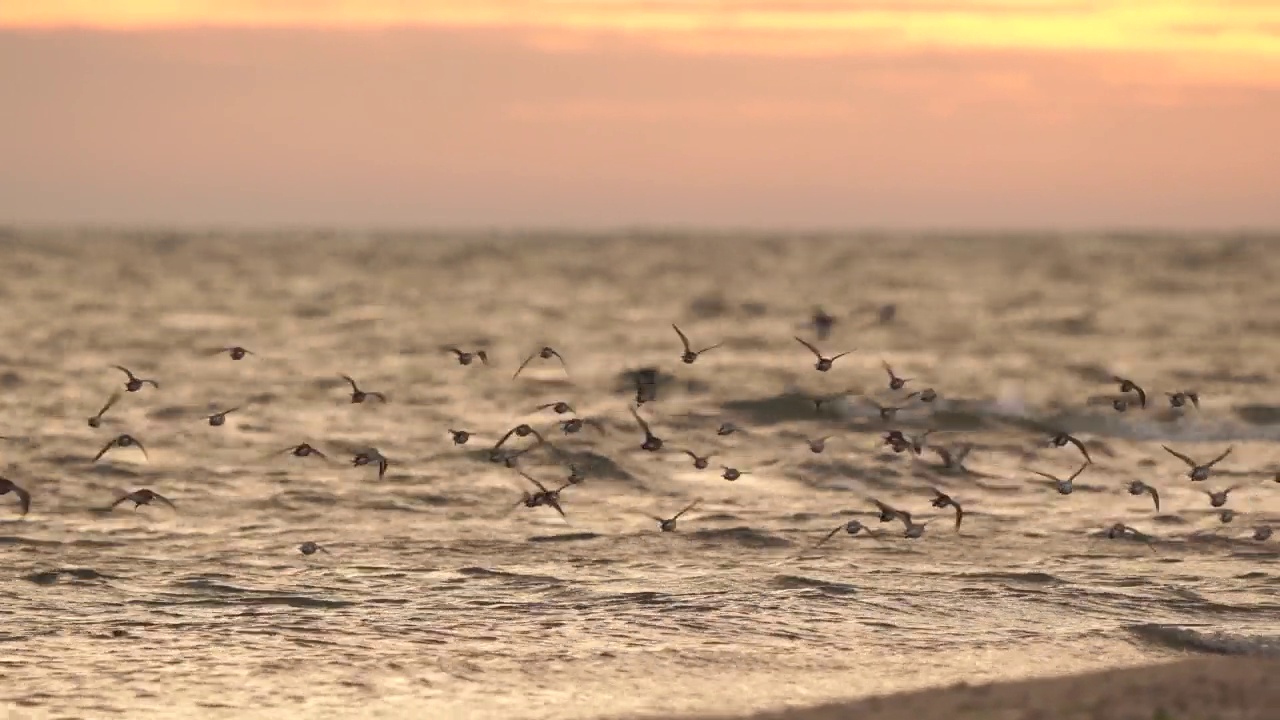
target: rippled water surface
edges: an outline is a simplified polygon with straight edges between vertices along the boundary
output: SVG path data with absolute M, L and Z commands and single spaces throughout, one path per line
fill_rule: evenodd
M 1266 239 L 1087 237 L 445 237 L 23 234 L 0 236 L 4 344 L 0 352 L 0 452 L 4 475 L 33 493 L 31 513 L 20 519 L 13 493 L 0 497 L 0 552 L 4 553 L 3 699 L 13 717 L 344 717 L 586 718 L 740 711 L 968 680 L 1009 678 L 1151 662 L 1190 652 L 1275 653 L 1280 631 L 1276 540 L 1253 541 L 1254 528 L 1280 519 L 1280 407 L 1273 376 L 1280 363 L 1279 266 Z M 529 484 L 485 449 L 522 421 L 555 443 L 520 456 L 522 469 L 558 487 L 571 460 L 588 478 L 562 492 L 565 513 L 516 505 Z M 815 409 L 809 398 L 851 391 L 893 404 L 880 361 L 941 396 L 932 405 L 911 400 L 891 424 L 852 395 Z M 975 444 L 965 472 L 942 472 L 928 447 L 918 461 L 878 445 L 888 427 L 914 434 L 931 427 L 930 445 Z M 1075 448 L 1039 448 L 1049 426 L 1078 434 L 1094 459 L 1068 497 L 1037 481 L 1029 469 L 1067 476 L 1080 464 Z M 658 396 L 639 410 L 667 444 L 662 453 L 640 451 L 628 371 L 658 368 Z M 815 337 L 806 320 L 817 304 L 840 318 L 823 351 L 855 350 L 823 374 L 793 336 Z M 160 383 L 123 396 L 96 430 L 85 422 L 123 382 L 117 363 Z M 1136 379 L 1151 395 L 1148 409 L 1112 410 L 1113 372 Z M 1202 460 L 1234 447 L 1207 482 L 1193 484 L 1162 443 Z M 903 539 L 901 522 L 879 523 L 872 496 L 928 522 L 923 538 Z M 542 404 L 560 399 L 601 424 L 567 436 Z M 104 510 L 119 490 L 154 489 L 178 505 Z M 884 534 L 816 542 L 842 522 L 857 518 Z M 691 365 L 680 363 L 675 321 L 698 347 L 724 342 Z M 461 366 L 442 346 L 489 349 L 494 366 Z M 1234 521 L 1223 525 L 1202 490 L 1230 487 Z M 569 368 L 537 359 L 513 381 L 519 361 L 544 344 L 560 350 Z M 931 487 L 945 490 L 966 508 L 959 533 L 950 509 L 933 509 Z M 390 400 L 352 405 L 341 372 Z M 385 477 L 350 458 L 371 446 L 391 460 Z M 148 449 L 116 448 L 91 465 L 103 443 L 127 431 Z M 1170 409 L 1165 392 L 1198 390 L 1201 409 Z M 1125 489 L 1136 478 L 1158 488 L 1162 510 Z M 1104 537 L 1117 521 L 1151 536 L 1150 542 Z M 239 344 L 257 353 L 239 361 L 201 351 Z M 672 534 L 656 522 L 701 497 Z M 332 461 L 280 452 L 305 440 Z M 718 454 L 699 472 L 680 448 Z M 223 427 L 209 427 L 204 416 L 236 405 Z M 452 444 L 449 428 L 476 433 L 465 447 Z M 749 472 L 733 483 L 720 478 L 722 464 Z M 317 541 L 330 553 L 299 554 L 302 541 Z M 897 306 L 892 322 L 876 321 L 883 304 Z M 805 441 L 831 435 L 821 455 Z M 718 436 L 724 421 L 743 431 Z

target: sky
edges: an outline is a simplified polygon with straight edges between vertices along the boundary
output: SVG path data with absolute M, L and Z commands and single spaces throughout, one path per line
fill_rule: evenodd
M 251 0 L 7 0 L 0 4 L 0 223 L 203 226 L 554 227 L 678 226 L 795 228 L 1280 228 L 1280 0 Z

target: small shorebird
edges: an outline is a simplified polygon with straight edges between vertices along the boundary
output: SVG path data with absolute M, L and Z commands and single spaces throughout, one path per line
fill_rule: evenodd
M 886 361 L 882 360 L 882 365 L 888 376 L 888 388 L 895 391 L 903 389 L 905 385 L 913 379 L 897 376 L 890 364 Z
M 829 314 L 819 307 L 816 307 L 811 317 L 810 324 L 814 331 L 819 341 L 824 341 L 828 339 L 834 326 L 837 322 L 837 318 Z
M 931 503 L 934 508 L 943 509 L 949 506 L 955 510 L 955 530 L 958 532 L 961 526 L 964 514 L 962 506 L 947 494 L 935 488 L 931 488 L 935 496 Z
M 857 519 L 852 519 L 838 526 L 832 530 L 814 545 L 815 548 L 824 544 L 842 530 L 846 532 L 848 535 L 855 536 L 860 533 L 864 533 L 870 537 L 874 537 L 872 530 Z
M 231 346 L 229 347 L 211 348 L 205 351 L 205 354 L 211 356 L 226 353 L 233 360 L 240 360 L 246 357 L 246 355 L 254 355 L 255 353 L 241 346 Z
M 24 516 L 28 514 L 31 502 L 31 497 L 29 492 L 23 488 L 7 478 L 0 477 L 0 497 L 11 492 L 17 497 L 21 510 L 20 514 Z
M 584 427 L 589 426 L 603 435 L 608 433 L 603 423 L 594 418 L 590 418 L 574 417 L 560 422 L 560 428 L 563 434 L 575 434 L 580 432 Z
M 953 450 L 940 446 L 933 445 L 929 447 L 939 458 L 942 462 L 942 469 L 954 472 L 968 472 L 963 463 L 974 447 L 971 443 L 962 443 Z
M 111 440 L 106 444 L 102 448 L 95 456 L 91 462 L 97 462 L 105 453 L 114 448 L 126 448 L 135 445 L 149 462 L 149 456 L 145 448 L 142 443 L 132 436 L 128 434 L 121 434 Z
M 1136 393 L 1139 400 L 1139 406 L 1145 409 L 1147 405 L 1147 395 L 1144 389 L 1132 381 L 1128 379 L 1118 376 L 1113 376 L 1113 381 L 1119 385 L 1119 389 L 1121 393 Z M 1117 399 L 1113 404 L 1116 410 L 1123 412 L 1128 406 L 1128 401 L 1124 399 Z
M 143 505 L 147 505 L 157 500 L 175 510 L 177 509 L 173 502 L 161 495 L 149 489 L 145 488 L 126 493 L 113 502 L 107 509 L 109 510 L 113 509 L 120 504 L 127 501 L 131 501 L 135 503 L 135 511 Z
M 726 466 L 722 466 L 722 473 L 721 477 L 725 480 L 730 481 L 737 481 L 741 476 L 752 474 L 745 471 L 741 471 L 736 468 Z
M 238 406 L 209 415 L 205 418 L 210 426 L 218 427 L 225 424 L 225 420 L 227 415 L 239 409 Z
M 912 398 L 918 397 L 921 403 L 933 403 L 937 398 L 937 392 L 932 388 L 925 388 L 918 391 L 914 391 L 908 394 L 904 398 L 904 400 L 908 400 Z
M 1150 549 L 1155 550 L 1151 537 L 1123 523 L 1115 523 L 1107 529 L 1106 534 L 1107 539 L 1123 539 L 1130 538 L 1141 541 L 1147 544 Z
M 927 429 L 918 435 L 908 436 L 906 438 L 909 443 L 910 448 L 916 456 L 921 456 L 927 444 L 928 437 L 936 431 L 932 429 Z
M 899 430 L 890 430 L 882 436 L 883 444 L 891 448 L 896 453 L 901 453 L 913 447 L 913 443 Z
M 1222 507 L 1227 503 L 1229 494 L 1234 491 L 1240 489 L 1243 485 L 1235 485 L 1219 491 L 1213 491 L 1203 490 L 1201 491 L 1209 497 L 1211 507 L 1218 508 Z
M 386 474 L 390 461 L 375 448 L 369 448 L 367 450 L 355 453 L 352 460 L 353 467 L 358 467 L 371 464 L 376 464 L 378 468 L 378 479 L 381 480 Z
M 317 552 L 322 552 L 326 554 L 331 554 L 327 549 L 312 541 L 306 541 L 299 546 L 298 549 L 303 555 L 308 556 L 315 554 Z
M 1254 528 L 1252 539 L 1256 541 L 1263 542 L 1271 538 L 1274 530 L 1268 525 L 1260 525 Z
M 864 396 L 863 399 L 866 404 L 875 408 L 878 412 L 880 419 L 885 422 L 890 422 L 895 418 L 898 411 L 905 409 L 904 407 L 892 406 L 885 406 L 880 404 L 876 401 L 869 397 Z
M 1236 512 L 1229 508 L 1224 508 L 1219 511 L 1218 516 L 1219 522 L 1223 524 L 1228 524 L 1232 522 L 1236 516 Z
M 100 427 L 102 419 L 107 411 L 119 400 L 122 395 L 120 391 L 114 391 L 96 415 L 88 418 L 88 426 L 95 429 Z
M 471 365 L 476 359 L 480 360 L 483 365 L 489 365 L 488 356 L 486 350 L 478 350 L 473 352 L 463 351 L 456 347 L 451 346 L 444 349 L 448 352 L 454 353 L 459 364 L 464 366 Z
M 700 456 L 688 449 L 685 449 L 681 451 L 692 459 L 694 468 L 700 470 L 707 469 L 709 466 L 710 459 L 716 455 L 715 451 L 704 456 Z
M 902 512 L 874 498 L 870 498 L 871 502 L 875 504 L 879 512 L 879 521 L 882 523 L 891 522 L 899 517 Z
M 795 340 L 803 345 L 811 351 L 816 357 L 815 369 L 821 372 L 826 372 L 830 370 L 836 360 L 853 352 L 853 350 L 843 352 L 829 358 L 824 356 L 814 345 L 803 339 L 797 336 L 793 336 Z
M 531 354 L 522 362 L 513 375 L 512 379 L 518 377 L 525 367 L 536 358 L 545 360 L 549 360 L 553 357 L 559 361 L 567 377 L 568 374 L 567 364 L 561 354 L 553 348 L 549 346 L 545 346 Z
M 538 406 L 535 410 L 540 411 L 550 409 L 556 414 L 576 413 L 574 407 L 567 402 L 561 401 L 555 401 L 557 402 L 546 403 Z
M 565 484 L 554 490 L 550 490 L 535 478 L 521 470 L 517 469 L 518 473 L 538 488 L 538 492 L 534 493 L 524 492 L 520 503 L 529 508 L 535 508 L 539 506 L 547 506 L 553 508 L 564 518 L 565 513 L 560 504 L 559 498 L 561 491 L 568 487 L 570 483 Z
M 1234 446 L 1230 446 L 1214 459 L 1204 464 L 1200 464 L 1188 456 L 1172 449 L 1167 446 L 1161 445 L 1165 451 L 1183 461 L 1190 469 L 1187 475 L 1192 481 L 1204 481 L 1208 479 L 1211 473 L 1212 468 L 1218 463 L 1230 455 Z
M 507 431 L 494 446 L 494 450 L 500 448 L 505 444 L 507 440 L 513 436 L 523 438 L 531 435 L 534 436 L 539 445 L 546 441 L 541 434 L 526 423 L 522 423 Z
M 307 457 L 312 455 L 325 460 L 329 459 L 323 452 L 304 442 L 272 453 L 273 454 L 290 454 L 297 457 Z
M 137 392 L 145 385 L 149 385 L 158 390 L 160 386 L 156 380 L 138 377 L 128 369 L 119 365 L 113 365 L 112 367 L 121 371 L 127 375 L 124 386 L 128 392 Z
M 1188 401 L 1197 409 L 1199 409 L 1199 394 L 1194 391 L 1179 391 L 1171 393 L 1166 392 L 1171 407 L 1176 408 L 1183 408 Z
M 917 539 L 923 536 L 929 521 L 922 523 L 913 522 L 911 514 L 905 511 L 898 511 L 897 518 L 903 522 L 904 526 L 904 530 L 903 537 L 910 539 Z
M 352 388 L 349 401 L 353 404 L 359 404 L 364 402 L 368 397 L 373 397 L 384 403 L 387 401 L 386 396 L 380 392 L 361 390 L 354 379 L 344 374 L 338 375 L 348 382 Z
M 723 342 L 694 351 L 691 347 L 690 343 L 686 335 L 673 322 L 672 326 L 679 337 L 684 349 L 680 359 L 686 364 L 692 364 L 697 360 L 700 355 L 723 345 Z
M 1086 462 L 1073 472 L 1067 479 L 1063 480 L 1053 475 L 1035 470 L 1029 471 L 1049 480 L 1048 484 L 1056 490 L 1059 494 L 1066 495 L 1071 494 L 1074 488 L 1073 481 L 1092 463 Z
M 466 430 L 459 430 L 449 429 L 448 432 L 451 436 L 452 442 L 457 445 L 463 445 L 467 443 L 472 436 L 472 433 Z
M 827 441 L 833 436 L 823 436 L 816 438 L 806 439 L 806 443 L 811 453 L 818 454 L 824 452 Z
M 1129 483 L 1127 490 L 1130 495 L 1137 496 L 1145 493 L 1150 495 L 1153 501 L 1156 511 L 1159 512 L 1160 508 L 1160 500 L 1158 492 L 1155 487 L 1147 484 L 1140 480 L 1134 480 Z
M 644 433 L 645 438 L 640 448 L 647 451 L 656 452 L 662 449 L 664 442 L 661 438 L 653 434 L 649 425 L 638 413 L 635 407 L 628 406 L 631 413 Z
M 665 519 L 655 515 L 650 515 L 653 519 L 658 521 L 662 532 L 671 532 L 676 530 L 678 519 L 701 502 L 702 498 L 697 498 L 673 516 Z
M 739 432 L 746 433 L 744 429 L 731 422 L 724 422 L 717 428 L 716 433 L 717 436 L 728 436 Z
M 1075 446 L 1082 455 L 1087 463 L 1092 463 L 1092 460 L 1083 442 L 1071 434 L 1064 432 L 1057 432 L 1044 442 L 1044 446 L 1060 448 L 1064 447 L 1069 443 Z

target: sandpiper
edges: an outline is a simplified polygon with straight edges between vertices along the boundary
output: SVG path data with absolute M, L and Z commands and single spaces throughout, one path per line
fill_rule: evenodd
M 140 378 L 134 375 L 129 369 L 119 365 L 111 366 L 125 373 L 127 377 L 124 386 L 128 392 L 137 392 L 145 385 L 149 385 L 158 390 L 160 386 L 156 380 L 145 378 Z
M 699 356 L 713 349 L 720 347 L 724 343 L 719 343 L 701 349 L 696 351 L 692 349 L 689 341 L 685 334 L 673 322 L 672 326 L 679 338 L 683 346 L 683 352 L 680 359 L 686 364 L 692 364 L 697 360 Z
M 672 517 L 665 519 L 655 515 L 649 516 L 659 522 L 661 532 L 671 532 L 676 530 L 678 519 L 701 502 L 702 498 L 697 498 L 690 503 Z
M 100 427 L 102 419 L 107 411 L 119 400 L 122 395 L 120 391 L 115 391 L 109 397 L 97 414 L 87 419 L 88 426 L 95 429 Z
M 145 448 L 142 443 L 132 436 L 128 434 L 121 434 L 111 440 L 106 444 L 102 448 L 95 456 L 91 462 L 97 462 L 105 453 L 114 448 L 126 448 L 132 446 L 136 446 L 142 453 L 145 459 L 149 460 L 149 456 Z
M 1150 495 L 1153 501 L 1156 511 L 1159 512 L 1160 508 L 1160 501 L 1159 494 L 1155 487 L 1147 484 L 1140 480 L 1134 480 L 1129 483 L 1127 490 L 1130 495 L 1138 496 L 1145 493 Z
M 1231 454 L 1234 446 L 1230 446 L 1214 459 L 1204 464 L 1200 464 L 1188 456 L 1172 449 L 1167 446 L 1161 445 L 1165 451 L 1183 461 L 1190 469 L 1187 475 L 1192 481 L 1204 481 L 1208 479 L 1214 466 Z
M 177 509 L 173 502 L 161 495 L 149 489 L 144 488 L 123 494 L 108 507 L 109 511 L 125 501 L 131 501 L 135 503 L 135 511 L 143 505 L 147 505 L 157 500 L 175 510 Z
M 350 403 L 355 404 L 364 403 L 367 398 L 372 397 L 376 398 L 382 402 L 386 403 L 386 397 L 382 392 L 368 391 L 364 391 L 359 388 L 355 380 L 349 376 L 344 374 L 338 375 L 349 383 L 352 389 L 350 395 Z
M 518 377 L 526 366 L 536 358 L 546 360 L 550 359 L 554 357 L 559 361 L 567 377 L 568 374 L 567 364 L 561 354 L 553 348 L 549 346 L 544 346 L 527 357 L 516 370 L 512 377 L 513 380 Z
M 810 350 L 816 357 L 815 369 L 821 372 L 826 372 L 830 370 L 836 360 L 853 352 L 853 350 L 843 352 L 829 358 L 824 356 L 814 345 L 796 335 L 794 339 Z

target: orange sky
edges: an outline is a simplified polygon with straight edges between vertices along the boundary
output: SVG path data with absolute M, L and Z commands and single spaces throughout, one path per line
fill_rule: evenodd
M 1280 0 L 447 0 L 12 0 L 0 4 L 0 94 L 11 111 L 0 114 L 0 222 L 298 222 L 370 224 L 598 224 L 625 223 L 907 225 L 1280 224 Z

